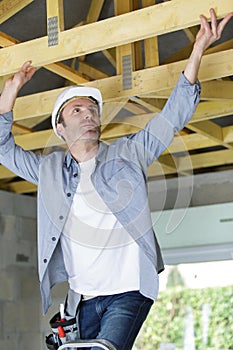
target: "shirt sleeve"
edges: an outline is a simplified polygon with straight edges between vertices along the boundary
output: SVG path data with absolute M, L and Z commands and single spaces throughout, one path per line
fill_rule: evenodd
M 193 115 L 200 100 L 201 87 L 198 79 L 195 84 L 191 84 L 182 72 L 174 89 L 161 112 L 155 115 L 146 125 L 144 129 L 135 134 L 128 137 L 133 143 L 137 150 L 138 156 L 143 158 L 146 162 L 146 166 L 148 166 L 159 157 L 164 150 L 171 144 L 175 133 L 183 128 Z
M 15 144 L 14 138 L 11 131 L 12 127 L 13 119 L 13 112 L 8 112 L 0 115 L 0 163 L 18 176 L 26 180 L 35 184 L 38 184 L 39 165 L 41 157 L 41 155 L 37 155 L 31 151 L 26 151 L 19 146 Z

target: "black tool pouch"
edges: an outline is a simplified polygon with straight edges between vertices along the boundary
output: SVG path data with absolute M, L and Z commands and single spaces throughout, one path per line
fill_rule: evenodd
M 49 334 L 46 338 L 46 344 L 48 349 L 50 350 L 54 350 L 58 349 L 59 346 L 69 341 L 77 340 L 79 335 L 76 321 L 76 317 L 70 316 L 66 316 L 66 320 L 61 320 L 60 318 L 60 314 L 58 311 L 58 313 L 54 315 L 50 321 L 51 331 L 52 329 L 52 334 Z M 62 337 L 61 335 L 62 332 Z

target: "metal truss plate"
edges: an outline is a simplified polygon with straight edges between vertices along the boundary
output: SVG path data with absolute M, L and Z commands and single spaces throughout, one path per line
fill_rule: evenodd
M 48 17 L 48 46 L 54 46 L 58 45 L 58 16 Z

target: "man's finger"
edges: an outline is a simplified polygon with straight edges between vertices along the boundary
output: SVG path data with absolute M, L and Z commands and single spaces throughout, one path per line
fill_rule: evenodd
M 211 8 L 210 11 L 211 22 L 211 26 L 212 32 L 215 37 L 217 37 L 218 32 L 217 28 L 218 28 L 217 24 L 217 20 L 216 15 L 214 9 Z
M 233 12 L 228 14 L 227 14 L 219 24 L 218 27 L 218 33 L 221 37 L 221 34 L 224 28 L 229 21 L 233 16 Z
M 31 63 L 32 62 L 28 61 L 26 62 L 22 65 L 22 66 L 20 70 L 21 72 L 26 73 L 31 64 Z
M 37 69 L 34 67 L 30 66 L 30 68 L 29 66 L 26 72 L 27 78 L 29 80 L 30 80 L 36 71 Z
M 211 32 L 211 29 L 207 19 L 204 15 L 200 15 L 201 23 L 202 28 L 207 32 Z

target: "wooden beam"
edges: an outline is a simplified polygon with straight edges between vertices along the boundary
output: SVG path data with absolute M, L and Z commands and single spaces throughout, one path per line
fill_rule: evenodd
M 0 5 L 0 24 L 4 22 L 11 17 L 28 5 L 34 1 L 32 0 L 1 0 Z
M 130 95 L 139 96 L 152 91 L 164 90 L 175 85 L 180 73 L 184 68 L 188 60 L 183 60 L 185 61 L 177 62 L 170 64 L 146 69 L 132 73 L 132 77 L 134 85 L 133 89 L 130 91 Z M 233 73 L 233 49 L 221 52 L 220 52 L 205 56 L 202 58 L 202 62 L 199 73 L 199 77 L 200 81 L 206 81 L 232 75 Z M 105 100 L 113 98 L 120 98 L 124 96 L 128 96 L 129 92 L 122 90 L 120 85 L 121 77 L 113 77 L 94 82 L 94 86 L 98 87 L 102 92 Z
M 183 60 L 189 57 L 191 52 L 193 48 L 193 44 L 188 44 L 183 48 L 177 51 L 172 55 L 165 60 L 164 59 L 163 64 L 166 64 L 174 62 L 181 60 Z M 231 39 L 208 49 L 205 51 L 204 55 L 216 52 L 227 50 L 232 48 L 233 44 L 233 39 Z
M 124 58 L 126 57 L 130 58 L 128 60 L 128 66 L 131 71 L 135 69 L 134 55 L 133 48 L 132 44 L 131 43 L 120 46 L 117 46 L 116 51 L 116 73 L 117 75 L 124 74 Z M 131 0 L 114 0 L 114 10 L 115 16 L 120 16 L 118 15 L 126 14 L 132 10 L 132 5 Z M 124 79 L 124 76 L 121 77 Z M 123 81 L 122 79 L 122 83 L 123 85 Z
M 224 147 L 232 149 L 233 148 L 232 145 L 225 142 L 224 141 L 223 136 L 223 132 L 222 127 L 221 127 L 215 123 L 214 123 L 210 121 L 202 121 L 204 122 L 199 122 L 191 124 L 188 124 L 187 127 L 189 129 L 196 132 L 196 133 L 201 134 L 215 141 L 220 145 L 224 146 Z
M 133 43 L 133 52 L 134 68 L 135 70 L 139 70 L 144 68 L 143 55 L 143 41 L 137 41 Z M 140 1 L 141 0 L 131 0 L 132 4 L 131 7 L 133 12 L 134 11 L 140 9 L 141 6 Z M 154 3 L 155 5 L 155 2 Z
M 59 32 L 64 30 L 64 11 L 63 0 L 46 0 L 47 19 L 47 23 L 48 33 L 49 31 L 49 19 L 57 17 L 57 22 L 58 30 Z
M 128 101 L 128 98 L 122 98 L 122 99 L 118 101 L 108 102 L 104 104 L 103 109 L 103 113 L 101 117 L 101 120 L 102 130 L 104 130 L 105 126 L 112 121 L 115 117 L 120 111 L 126 105 Z
M 135 102 L 140 105 L 152 112 L 157 113 L 161 111 L 162 110 L 152 104 L 149 103 L 137 97 L 131 97 L 130 100 Z
M 0 32 L 0 45 L 1 47 L 5 47 L 17 44 L 18 43 L 20 42 L 17 39 L 13 38 L 9 35 L 3 32 Z
M 164 162 L 163 157 L 166 157 L 165 162 L 167 159 L 167 155 L 163 156 L 159 158 L 158 162 L 155 162 L 150 166 L 148 171 L 149 177 L 154 177 L 167 175 L 176 174 L 177 172 L 181 173 L 195 170 L 208 168 L 213 167 L 218 167 L 232 164 L 232 150 L 221 150 L 219 151 L 207 152 L 200 154 L 193 155 L 189 155 L 182 157 L 176 158 L 177 169 L 174 171 L 165 167 L 157 165 L 158 163 L 162 164 Z
M 232 10 L 232 0 L 227 0 L 220 2 L 217 0 L 197 0 L 191 3 L 184 0 L 173 0 L 172 2 L 168 2 L 152 6 L 94 23 L 61 32 L 59 36 L 59 45 L 51 47 L 47 47 L 47 37 L 36 39 L 19 44 L 13 47 L 7 47 L 0 50 L 0 75 L 3 75 L 18 71 L 24 62 L 30 59 L 35 66 L 42 66 L 51 63 L 103 50 L 108 48 L 126 44 L 131 42 L 148 38 L 192 26 L 200 23 L 199 14 L 202 13 L 209 18 L 209 8 L 214 7 L 218 8 L 218 18 L 223 16 Z M 98 37 L 93 36 L 93 32 L 98 33 Z
M 45 66 L 43 67 L 50 71 L 54 73 L 63 77 L 69 81 L 70 81 L 76 84 L 82 84 L 86 83 L 91 80 L 89 79 L 88 78 L 83 76 L 82 74 L 68 66 L 62 63 L 58 62 L 57 63 L 53 63 Z
M 222 133 L 223 131 L 223 138 L 224 142 L 228 143 L 232 143 L 233 141 L 233 126 L 226 126 L 228 127 L 224 127 Z
M 196 36 L 199 30 L 199 26 L 195 26 L 193 27 L 192 27 L 184 29 L 184 31 L 187 37 L 191 43 L 194 43 L 196 38 Z
M 78 72 L 87 76 L 92 80 L 96 80 L 105 78 L 109 77 L 109 75 L 101 70 L 86 62 L 79 61 L 78 66 Z
M 221 101 L 213 101 L 201 102 L 197 107 L 196 111 L 193 116 L 189 123 L 191 124 L 194 123 L 206 120 L 208 120 L 225 116 L 228 116 L 233 114 L 233 101 L 226 101 L 228 100 L 223 101 L 219 100 Z
M 16 144 L 23 148 L 25 150 L 42 150 L 49 147 L 60 146 L 64 146 L 64 141 L 63 141 L 56 137 L 52 129 L 41 131 L 36 132 L 32 132 L 28 134 L 20 135 L 15 136 L 15 140 Z
M 56 63 L 52 63 L 43 67 L 56 74 L 61 76 L 66 79 L 76 84 L 80 84 L 88 82 L 89 80 L 80 73 L 68 66 L 62 63 L 58 62 Z M 14 45 L 19 42 L 18 40 L 2 32 L 0 32 L 0 46 L 4 47 L 12 45 Z
M 217 80 L 215 81 L 204 82 L 203 81 L 202 86 L 201 98 L 207 100 L 233 100 L 233 81 L 223 81 Z
M 114 121 L 107 126 L 103 131 L 101 135 L 103 139 L 107 140 L 113 138 L 118 138 L 138 131 L 143 128 L 146 124 L 148 122 L 154 117 L 155 113 L 148 113 L 130 117 L 126 117 L 119 120 Z M 231 139 L 232 134 L 232 129 L 230 126 L 229 129 L 221 128 L 217 125 L 208 124 L 204 110 L 203 113 L 202 119 L 198 110 L 198 117 L 195 121 L 195 115 L 187 125 L 188 129 L 200 132 L 199 136 L 201 135 L 207 137 L 211 140 L 215 142 L 215 144 L 222 145 L 233 142 L 233 139 Z M 218 114 L 217 110 L 215 117 L 217 117 L 221 112 L 221 108 Z M 202 124 L 201 120 L 206 120 L 205 121 L 206 124 Z M 192 149 L 189 144 L 189 149 Z M 233 109 L 231 113 L 233 115 Z M 201 146 L 197 148 L 202 148 Z M 204 147 L 208 146 L 203 146 Z
M 12 131 L 13 135 L 22 134 L 28 134 L 32 132 L 30 129 L 15 123 L 13 123 L 12 127 Z
M 93 23 L 97 21 L 99 17 L 105 0 L 92 0 L 87 16 L 85 23 L 86 24 L 88 24 Z M 83 55 L 79 57 L 80 62 L 85 60 L 85 55 Z
M 122 118 L 119 120 L 114 120 L 112 123 L 108 124 L 101 134 L 101 139 L 106 140 L 113 138 L 113 139 L 128 135 L 134 133 L 135 133 L 142 129 L 146 124 L 148 122 L 153 118 L 155 114 L 153 113 L 147 113 L 145 114 L 137 115 L 135 116 Z
M 116 67 L 116 48 L 109 48 L 111 49 L 106 49 L 101 52 L 104 54 L 105 58 L 106 57 L 113 67 Z
M 201 100 L 232 100 L 233 98 L 233 81 L 213 80 L 211 81 L 202 82 L 201 96 Z M 149 94 L 145 95 L 141 95 L 141 98 L 163 98 L 167 99 L 170 95 L 172 91 L 172 89 L 167 89 L 169 90 L 157 91 L 156 92 Z
M 233 39 L 231 39 L 215 46 L 211 47 L 210 48 L 206 50 L 205 55 L 208 54 L 214 53 L 217 52 L 231 49 L 233 46 Z
M 158 41 L 158 37 L 151 37 L 153 38 L 145 39 L 144 42 L 144 48 L 145 64 L 145 68 L 147 68 L 160 65 L 159 64 L 159 54 Z M 143 8 L 151 6 L 155 4 L 157 2 L 153 0 L 142 0 L 142 6 Z
M 39 116 L 32 118 L 19 121 L 21 122 L 16 124 L 19 125 L 28 129 L 32 129 L 33 128 L 39 124 L 40 124 L 50 117 L 51 115 L 51 113 L 48 115 Z
M 232 164 L 232 150 L 222 150 L 218 151 L 208 152 L 200 154 L 192 155 L 191 158 L 193 169 L 198 169 L 212 167 L 221 166 L 229 164 Z M 180 157 L 179 162 L 179 166 L 182 171 L 186 170 L 185 157 Z
M 181 71 L 185 68 L 186 61 L 182 61 L 166 65 L 145 69 L 141 71 L 133 72 L 133 80 L 134 84 L 133 88 L 130 92 L 126 90 L 122 90 L 121 81 L 121 76 L 111 77 L 90 82 L 85 85 L 92 86 L 99 88 L 102 93 L 104 101 L 117 100 L 123 97 L 138 96 L 158 90 L 164 90 L 173 87 L 176 83 Z M 63 88 L 17 98 L 14 110 L 14 115 L 15 121 L 17 121 L 50 114 L 57 95 L 64 89 Z M 233 75 L 233 49 L 218 53 L 216 53 L 209 55 L 203 57 L 199 75 L 201 80 L 210 80 L 224 76 Z M 208 106 L 213 106 L 215 102 L 216 112 L 218 108 L 218 114 L 222 109 L 227 116 L 232 110 L 232 102 L 212 101 L 202 103 L 208 103 L 213 102 L 213 104 Z M 204 106 L 200 102 L 198 109 Z M 209 64 L 211 64 L 211 72 L 209 72 Z M 195 121 L 200 121 L 197 116 Z M 215 112 L 213 111 L 212 115 L 216 116 Z M 200 117 L 203 118 L 203 112 Z M 211 118 L 210 114 L 207 119 Z M 204 113 L 206 113 L 206 106 Z
M 99 17 L 104 4 L 105 0 L 92 0 L 89 10 L 86 20 L 86 23 L 92 23 L 97 21 Z
M 189 134 L 182 136 L 178 135 L 175 135 L 174 139 L 170 146 L 163 153 L 163 155 L 168 154 L 187 151 L 196 150 L 207 148 L 212 148 L 210 147 L 218 146 L 219 144 L 216 140 L 212 140 L 204 135 L 195 133 L 191 133 L 193 134 Z
M 16 175 L 12 172 L 6 168 L 4 166 L 0 165 L 0 177 L 1 181 L 3 179 L 8 179 L 16 177 Z
M 37 192 L 37 186 L 29 182 L 25 181 L 17 181 L 15 182 L 11 182 L 6 184 L 2 184 L 0 187 L 2 190 L 6 190 L 12 192 L 20 194 L 25 193 L 32 193 Z
M 138 100 L 139 99 L 135 98 L 135 101 L 133 97 L 132 100 L 130 97 L 130 99 L 126 105 L 125 104 L 124 109 L 128 111 L 134 115 L 141 115 L 148 112 L 148 108 L 143 106 L 139 103 L 138 104 Z M 150 109 L 149 110 L 150 112 Z

